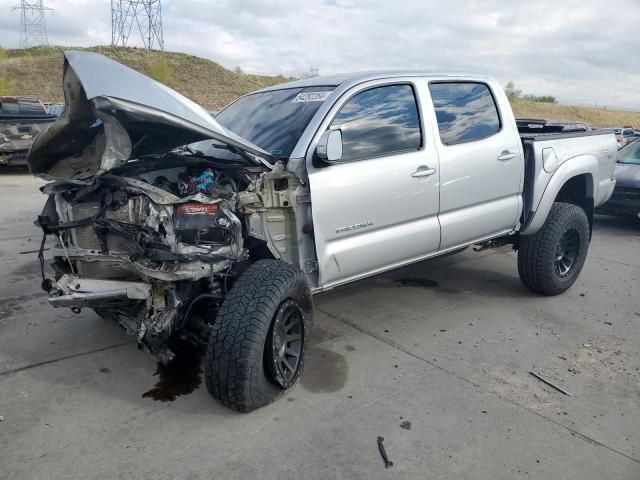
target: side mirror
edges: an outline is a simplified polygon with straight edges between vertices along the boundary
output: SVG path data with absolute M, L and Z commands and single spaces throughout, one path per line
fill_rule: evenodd
M 328 130 L 323 133 L 320 138 L 316 150 L 317 157 L 328 163 L 333 163 L 339 161 L 342 157 L 343 148 L 342 147 L 342 137 L 341 130 L 337 129 L 335 130 Z

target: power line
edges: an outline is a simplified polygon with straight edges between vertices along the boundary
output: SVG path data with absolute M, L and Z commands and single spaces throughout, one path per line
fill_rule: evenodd
M 49 46 L 45 18 L 45 12 L 52 12 L 53 9 L 43 6 L 43 0 L 21 0 L 21 5 L 12 7 L 12 10 L 20 10 L 21 14 L 20 39 L 20 44 L 21 48 L 28 48 L 36 46 Z
M 127 46 L 133 29 L 138 31 L 146 49 L 152 49 L 157 46 L 158 49 L 164 51 L 164 44 L 162 22 L 161 0 L 111 0 L 112 40 L 112 46 Z

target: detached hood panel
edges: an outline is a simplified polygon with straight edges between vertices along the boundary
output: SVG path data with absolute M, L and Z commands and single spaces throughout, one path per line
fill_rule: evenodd
M 36 175 L 87 184 L 97 176 L 126 163 L 129 159 L 156 153 L 165 153 L 175 147 L 200 140 L 215 139 L 255 157 L 268 161 L 273 160 L 269 153 L 224 128 L 202 107 L 166 86 L 102 55 L 90 52 L 68 51 L 65 55 L 63 82 L 66 109 L 59 119 L 36 139 L 29 154 L 28 160 L 32 173 Z

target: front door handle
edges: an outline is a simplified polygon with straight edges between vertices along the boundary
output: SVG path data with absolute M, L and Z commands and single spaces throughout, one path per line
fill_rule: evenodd
M 416 171 L 411 174 L 411 177 L 415 178 L 419 178 L 426 177 L 433 175 L 437 172 L 435 168 L 430 168 L 426 165 L 422 165 L 418 167 Z
M 505 150 L 501 152 L 501 153 L 497 158 L 497 160 L 504 161 L 510 160 L 514 158 L 516 155 L 516 153 L 511 152 L 507 150 Z

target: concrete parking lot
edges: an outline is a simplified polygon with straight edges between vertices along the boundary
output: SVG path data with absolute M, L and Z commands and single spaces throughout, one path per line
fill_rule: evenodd
M 158 401 L 145 393 L 157 382 L 155 359 L 137 349 L 134 341 L 117 326 L 86 309 L 79 314 L 50 308 L 41 289 L 36 254 L 18 253 L 38 249 L 41 235 L 32 223 L 44 200 L 36 188 L 42 184 L 25 173 L 0 174 L 0 416 L 0 479 L 124 479 L 369 478 L 488 479 L 640 479 L 640 224 L 620 219 L 598 216 L 587 265 L 575 286 L 563 295 L 547 299 L 528 292 L 518 280 L 514 253 L 508 249 L 472 251 L 421 263 L 316 297 L 315 324 L 302 381 L 277 403 L 250 414 L 238 414 L 211 400 L 203 386 L 172 401 Z M 393 466 L 386 470 L 375 442 L 381 435 Z M 572 395 L 565 395 L 528 374 L 537 371 Z M 197 363 L 179 374 L 199 381 Z M 400 428 L 402 421 L 410 421 L 411 429 Z

